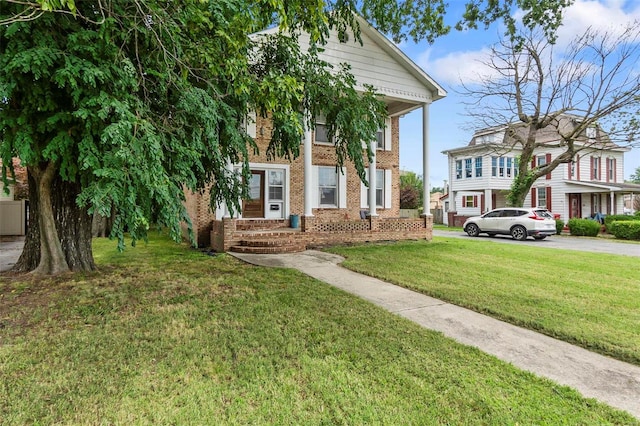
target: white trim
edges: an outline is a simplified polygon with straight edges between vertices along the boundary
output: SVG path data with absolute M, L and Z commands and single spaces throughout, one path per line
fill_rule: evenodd
M 338 172 L 338 191 L 339 195 L 338 204 L 339 208 L 344 209 L 342 208 L 347 208 L 347 172 L 345 167 L 342 167 Z
M 282 205 L 282 217 L 287 219 L 290 214 L 290 165 L 286 164 L 268 163 L 249 163 L 249 170 L 264 171 L 265 175 L 263 184 L 265 193 L 263 202 L 264 202 L 263 208 L 265 213 L 264 218 L 267 219 L 267 214 L 269 207 L 268 184 L 268 170 L 284 170 L 284 189 Z M 243 215 L 239 212 L 237 212 L 235 217 L 241 219 Z M 241 166 L 235 165 L 233 170 L 239 171 Z M 242 207 L 242 201 L 240 198 L 239 203 Z M 216 211 L 216 219 L 219 220 L 218 216 Z
M 256 119 L 256 112 L 254 111 L 250 111 L 246 119 L 246 131 L 249 136 L 254 139 L 255 139 L 257 134 Z
M 388 209 L 392 208 L 392 169 L 384 169 L 384 191 L 383 195 L 384 203 L 384 209 Z
M 384 150 L 387 151 L 391 151 L 392 149 L 392 140 L 391 123 L 391 119 L 392 118 L 389 117 L 385 118 L 384 140 Z
M 361 180 L 360 184 L 361 188 L 361 194 L 360 207 L 364 209 L 368 208 L 368 188 Z M 365 178 L 368 182 L 369 178 L 368 177 L 369 173 L 368 169 L 366 170 L 365 171 Z

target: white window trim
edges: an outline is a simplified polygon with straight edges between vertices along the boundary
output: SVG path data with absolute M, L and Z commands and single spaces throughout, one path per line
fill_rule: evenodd
M 257 134 L 257 124 L 256 120 L 257 116 L 255 111 L 250 111 L 248 114 L 247 118 L 245 119 L 246 129 L 247 135 L 254 139 L 255 139 Z
M 392 208 L 392 169 L 384 169 L 384 177 L 383 200 L 383 205 L 377 206 L 381 208 L 388 209 Z M 361 182 L 361 198 L 360 207 L 364 209 L 369 209 L 368 194 L 368 187 Z M 369 171 L 365 169 L 365 176 L 368 182 L 369 180 Z
M 312 175 L 313 192 L 315 195 L 312 201 L 312 208 L 333 209 L 342 209 L 347 207 L 347 174 L 345 167 L 337 170 L 338 177 L 337 182 L 337 195 L 338 199 L 337 206 L 333 205 L 320 205 L 319 184 L 319 170 L 321 167 L 326 168 L 331 168 L 335 169 L 335 166 L 314 165 Z

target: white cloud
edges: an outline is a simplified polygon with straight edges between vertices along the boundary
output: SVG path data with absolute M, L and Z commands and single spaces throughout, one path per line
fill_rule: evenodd
M 489 48 L 482 48 L 484 49 L 473 51 L 463 51 L 453 52 L 432 61 L 430 58 L 431 50 L 426 51 L 418 57 L 417 64 L 424 69 L 428 71 L 429 75 L 442 84 L 447 84 L 453 86 L 459 85 L 461 81 L 468 83 L 477 82 L 483 77 L 485 78 L 496 72 L 481 63 L 489 57 Z
M 587 27 L 591 27 L 596 30 L 609 32 L 622 31 L 623 28 L 635 20 L 640 20 L 640 4 L 634 1 L 612 0 L 578 0 L 566 10 L 563 19 L 563 25 L 558 31 L 558 43 L 561 47 L 567 44 L 578 35 L 583 33 Z M 635 9 L 630 7 L 631 3 L 635 5 Z
M 636 20 L 640 21 L 640 3 L 635 0 L 626 1 L 622 0 L 577 0 L 574 4 L 565 11 L 562 26 L 558 31 L 557 51 L 570 43 L 577 35 L 581 34 L 589 27 L 598 30 L 610 32 L 623 29 L 628 24 Z M 452 51 L 441 57 L 432 58 L 430 48 L 417 57 L 417 64 L 427 71 L 436 81 L 453 86 L 458 86 L 462 80 L 468 83 L 477 82 L 480 76 L 490 76 L 493 71 L 481 63 L 488 57 L 489 47 L 484 47 L 478 50 Z

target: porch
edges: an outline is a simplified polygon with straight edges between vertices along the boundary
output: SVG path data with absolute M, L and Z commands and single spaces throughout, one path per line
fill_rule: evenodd
M 425 216 L 418 218 L 386 218 L 370 216 L 364 219 L 350 220 L 323 220 L 313 216 L 301 216 L 300 228 L 291 228 L 288 218 L 276 220 L 224 218 L 214 221 L 211 236 L 211 247 L 217 252 L 230 251 L 261 254 L 299 252 L 307 249 L 339 244 L 402 240 L 412 239 L 417 240 L 424 239 L 431 240 L 433 216 Z

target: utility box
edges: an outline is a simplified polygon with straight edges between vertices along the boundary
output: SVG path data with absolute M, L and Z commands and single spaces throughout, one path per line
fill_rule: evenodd
M 25 235 L 26 211 L 25 200 L 13 201 L 0 200 L 0 236 L 21 236 Z

